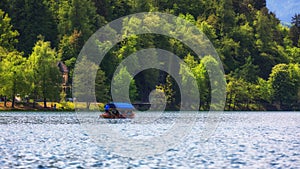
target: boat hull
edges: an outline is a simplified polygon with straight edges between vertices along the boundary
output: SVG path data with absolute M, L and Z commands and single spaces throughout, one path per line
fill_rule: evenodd
M 101 118 L 112 119 L 121 119 L 132 118 L 130 119 L 134 118 L 135 114 L 133 112 L 127 113 L 120 113 L 116 114 L 108 112 L 106 112 L 100 115 Z

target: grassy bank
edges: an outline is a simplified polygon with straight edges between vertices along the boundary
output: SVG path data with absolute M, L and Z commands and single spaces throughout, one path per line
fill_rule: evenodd
M 7 102 L 6 104 L 6 108 L 4 105 L 4 102 L 0 102 L 0 111 L 74 111 L 74 103 L 70 102 L 61 103 L 53 102 L 47 102 L 47 106 L 48 107 L 44 108 L 44 103 L 42 102 L 37 102 L 35 106 L 33 108 L 33 103 L 24 103 L 20 102 L 16 103 L 15 104 L 14 108 L 11 107 L 12 103 L 11 102 Z M 57 106 L 54 106 L 55 105 Z
M 0 111 L 75 111 L 75 105 L 73 102 L 47 102 L 47 108 L 44 108 L 44 103 L 42 102 L 37 102 L 35 106 L 36 107 L 33 107 L 33 103 L 27 103 L 19 102 L 15 103 L 15 104 L 14 108 L 11 107 L 12 103 L 11 102 L 7 102 L 6 104 L 6 108 L 4 105 L 4 102 L 0 102 Z M 89 110 L 96 111 L 103 111 L 104 104 L 102 103 L 91 103 L 90 106 Z M 87 108 L 86 107 L 86 103 L 77 103 L 76 106 L 76 108 L 83 109 Z

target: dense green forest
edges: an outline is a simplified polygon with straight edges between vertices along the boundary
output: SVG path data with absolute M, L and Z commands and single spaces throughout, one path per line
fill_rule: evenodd
M 291 20 L 292 27 L 288 28 L 282 25 L 275 15 L 267 9 L 265 0 L 192 0 L 188 1 L 178 0 L 169 1 L 165 0 L 0 0 L 0 95 L 2 99 L 12 101 L 13 107 L 16 95 L 35 101 L 41 99 L 45 101 L 63 101 L 67 98 L 72 96 L 71 90 L 62 90 L 61 86 L 62 82 L 61 73 L 58 68 L 57 64 L 60 60 L 69 68 L 68 84 L 72 85 L 72 77 L 76 59 L 81 49 L 90 36 L 102 26 L 120 17 L 139 12 L 149 12 L 157 11 L 172 14 L 186 19 L 197 26 L 201 31 L 205 33 L 215 47 L 222 61 L 226 76 L 227 86 L 227 93 L 226 110 L 300 110 L 300 15 L 296 14 Z M 109 62 L 101 64 L 95 81 L 97 99 L 100 103 L 110 101 L 110 85 L 112 77 L 117 65 L 125 58 L 131 54 L 142 49 L 158 47 L 174 53 L 187 63 L 199 81 L 201 102 L 201 110 L 209 110 L 210 94 L 210 84 L 204 64 L 208 59 L 197 59 L 192 51 L 178 40 L 163 36 L 147 34 L 128 38 L 110 50 L 106 57 Z M 146 70 L 136 76 L 130 87 L 130 94 L 132 101 L 148 102 L 148 96 L 153 89 L 159 89 L 165 92 L 169 109 L 177 109 L 180 101 L 180 92 L 173 78 L 166 73 L 156 70 Z M 126 76 L 126 70 L 122 70 L 119 76 Z

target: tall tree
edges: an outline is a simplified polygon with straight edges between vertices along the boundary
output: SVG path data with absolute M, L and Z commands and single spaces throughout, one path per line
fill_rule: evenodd
M 58 28 L 59 31 L 61 36 L 66 35 L 70 35 L 76 30 L 82 34 L 82 38 L 81 45 L 99 28 L 105 23 L 104 18 L 97 14 L 96 11 L 97 10 L 94 3 L 90 0 L 65 0 L 67 1 L 62 1 L 59 7 L 58 17 L 59 21 Z
M 115 1 L 110 1 L 110 8 L 111 10 L 109 19 L 111 20 L 118 19 L 120 17 L 125 16 L 129 14 L 130 14 L 131 10 L 131 6 L 129 5 L 129 1 L 127 0 L 113 0 Z
M 35 42 L 37 41 L 37 36 L 40 35 L 44 36 L 46 40 L 50 41 L 54 44 L 58 43 L 57 42 L 57 28 L 56 21 L 49 8 L 46 3 L 46 0 L 34 0 L 30 1 L 26 0 L 13 0 L 9 3 L 11 4 L 9 11 L 8 11 L 11 16 L 13 24 L 20 34 L 19 41 L 17 48 L 19 51 L 23 51 L 26 56 L 30 54 Z
M 292 18 L 292 22 L 290 22 L 298 28 L 300 28 L 300 14 L 295 14 Z
M 0 73 L 0 95 L 6 96 L 4 97 L 7 98 L 11 98 L 12 102 L 12 108 L 14 108 L 15 104 L 15 96 L 18 94 L 22 94 L 23 96 L 28 92 L 28 86 L 26 85 L 25 72 L 24 74 L 25 64 L 25 58 L 23 58 L 21 53 L 15 51 L 13 52 L 7 53 L 7 57 L 3 59 L 0 63 L 0 68 L 1 66 Z M 6 99 L 5 101 L 5 107 L 6 105 Z
M 71 85 L 72 81 L 73 73 L 73 69 L 74 69 L 77 57 L 81 49 L 80 42 L 81 33 L 76 30 L 74 30 L 73 34 L 69 36 L 68 35 L 64 35 L 62 39 L 60 40 L 58 54 L 58 58 L 65 63 L 69 70 L 69 76 L 68 81 Z
M 234 76 L 238 78 L 236 79 L 240 78 L 246 81 L 247 82 L 255 83 L 257 81 L 258 75 L 258 66 L 253 64 L 253 61 L 251 57 L 249 57 L 246 59 L 246 63 L 235 70 L 234 75 Z
M 266 7 L 266 0 L 253 0 L 254 2 L 254 7 L 259 10 L 265 7 Z
M 288 64 L 279 64 L 275 66 L 274 66 L 270 75 L 269 82 L 271 84 L 272 88 L 272 97 L 275 102 L 279 103 L 280 109 L 282 109 L 282 106 L 286 106 L 290 107 L 298 93 L 296 84 L 295 83 L 291 75 L 292 75 Z
M 95 81 L 95 91 L 97 102 L 106 102 L 110 100 L 110 98 L 108 96 L 109 91 L 109 87 L 105 84 L 106 80 L 105 72 L 103 71 L 99 68 L 97 72 L 96 78 Z
M 86 105 L 85 109 L 89 110 L 91 103 L 91 102 L 95 101 L 93 97 L 95 96 L 95 91 L 93 87 L 94 85 L 95 87 L 95 78 L 97 74 L 97 70 L 99 69 L 99 66 L 89 60 L 87 56 L 85 56 L 75 65 L 77 66 L 75 71 L 76 75 L 73 79 L 73 97 L 75 97 L 78 104 L 74 106 L 78 106 L 80 102 L 84 102 Z M 78 108 L 80 107 L 75 107 Z
M 177 104 L 176 106 L 175 101 L 176 101 L 174 95 L 175 97 L 175 92 L 173 88 L 173 84 L 171 75 L 167 75 L 166 80 L 167 81 L 163 84 L 158 85 L 156 88 L 156 89 L 164 92 L 165 94 L 166 99 L 167 103 L 167 108 L 172 109 L 176 108 Z
M 57 55 L 55 50 L 51 48 L 50 42 L 46 42 L 42 39 L 41 39 L 37 41 L 35 46 L 34 46 L 32 54 L 28 57 L 29 64 L 31 68 L 31 83 L 33 95 L 35 100 L 39 97 L 43 98 L 44 104 L 44 108 L 48 107 L 47 106 L 47 100 L 58 100 L 60 91 L 61 90 L 62 76 L 58 69 L 57 62 L 58 62 Z
M 255 36 L 257 39 L 256 44 L 259 49 L 263 52 L 265 52 L 268 50 L 269 50 L 270 43 L 272 43 L 272 30 L 269 29 L 272 29 L 270 21 L 268 17 L 268 12 L 264 10 L 260 10 L 262 11 L 257 11 L 256 16 L 256 20 L 254 21 L 255 31 L 256 32 Z
M 137 90 L 136 86 L 135 81 L 131 75 L 129 73 L 126 68 L 127 67 L 122 67 L 118 73 L 114 76 L 114 82 L 112 87 L 111 85 L 111 90 L 112 90 L 115 95 L 116 93 L 116 95 L 119 100 L 118 101 L 130 102 L 128 101 L 130 100 L 126 100 L 126 94 L 129 92 L 129 97 L 133 102 L 137 96 Z M 130 79 L 131 79 L 129 87 L 129 91 L 126 90 L 126 88 L 129 86 L 125 86 L 125 82 Z
M 7 13 L 6 13 L 0 9 L 0 46 L 8 51 L 12 51 L 15 50 L 15 46 L 18 42 L 18 40 L 17 38 L 19 35 L 18 31 L 17 31 L 13 29 L 13 25 L 11 24 L 11 20 Z M 1 62 L 1 57 L 0 60 Z
M 219 19 L 219 23 L 218 30 L 219 31 L 221 35 L 225 35 L 228 32 L 234 27 L 235 23 L 235 13 L 233 8 L 233 4 L 232 0 L 220 0 L 219 4 L 220 4 L 217 10 L 217 15 Z
M 112 7 L 110 3 L 113 1 L 109 0 L 93 0 L 94 3 L 96 8 L 96 13 L 101 16 L 102 16 L 108 21 L 112 20 L 111 19 L 112 12 L 111 14 Z
M 17 36 L 20 34 L 15 30 L 13 30 L 13 26 L 11 24 L 11 20 L 7 13 L 6 13 L 0 9 L 0 68 L 0 95 L 5 96 L 5 107 L 6 105 L 6 98 L 12 98 L 12 108 L 15 104 L 15 97 L 17 93 L 21 94 L 26 88 L 24 84 L 25 81 L 22 70 L 24 67 L 24 58 L 22 58 L 22 53 L 16 51 L 14 46 L 18 43 Z
M 292 27 L 290 29 L 290 34 L 289 32 L 290 36 L 291 40 L 292 40 L 293 46 L 296 46 L 300 47 L 300 46 L 298 46 L 298 43 L 300 39 L 300 14 L 295 14 L 292 18 Z

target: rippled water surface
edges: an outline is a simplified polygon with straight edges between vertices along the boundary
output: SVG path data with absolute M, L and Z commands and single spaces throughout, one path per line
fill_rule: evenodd
M 300 113 L 296 112 L 227 112 L 222 114 L 217 128 L 212 134 L 208 141 L 202 142 L 199 134 L 203 128 L 203 124 L 207 118 L 206 114 L 197 116 L 196 123 L 190 131 L 188 136 L 182 138 L 180 143 L 169 148 L 164 152 L 143 157 L 125 157 L 112 151 L 108 151 L 105 146 L 100 144 L 90 137 L 89 132 L 85 131 L 75 113 L 44 113 L 22 112 L 2 112 L 0 115 L 0 168 L 296 168 L 300 167 Z M 136 138 L 148 136 L 154 137 L 167 131 L 172 123 L 172 118 L 162 117 L 148 123 L 141 123 L 137 120 L 121 121 L 110 121 L 97 118 L 99 113 L 89 113 L 84 123 L 113 125 L 121 130 L 126 126 L 125 134 Z M 146 117 L 147 114 L 139 113 L 137 117 Z

